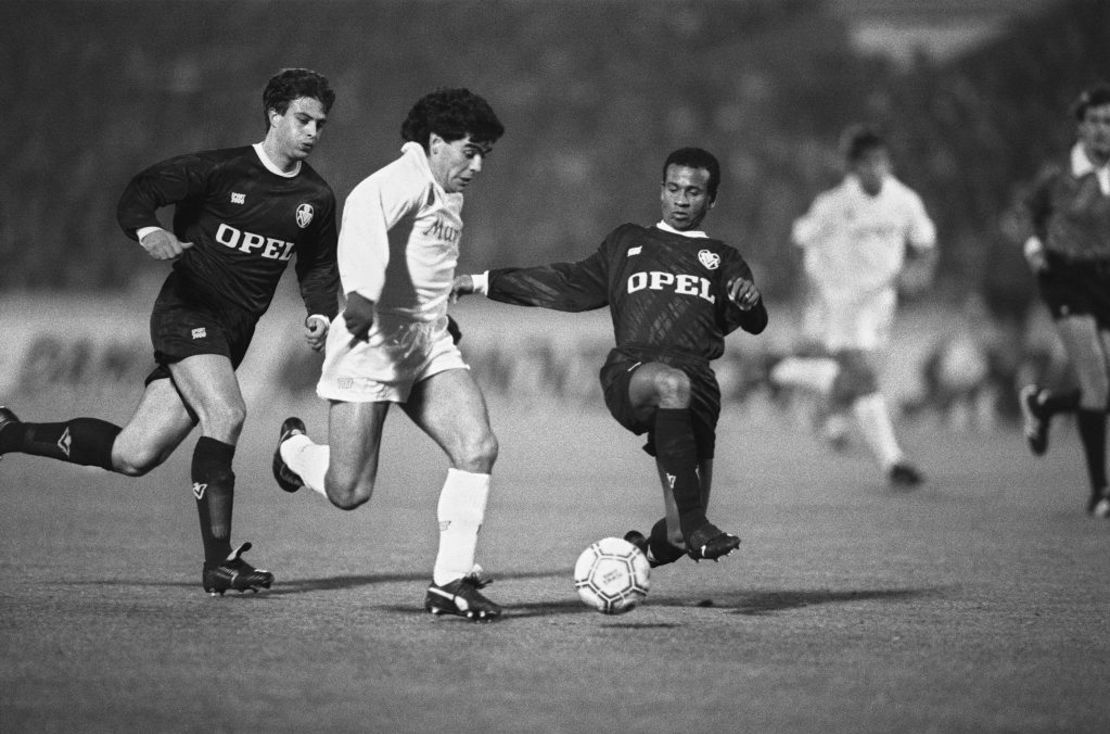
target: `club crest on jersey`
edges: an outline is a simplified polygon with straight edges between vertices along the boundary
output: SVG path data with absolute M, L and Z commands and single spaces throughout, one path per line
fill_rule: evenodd
M 303 203 L 298 206 L 296 213 L 296 221 L 298 226 L 303 229 L 307 227 L 312 221 L 314 214 L 314 208 L 309 204 Z
M 232 192 L 230 196 L 230 201 L 232 204 L 236 204 L 240 205 L 245 204 L 245 194 L 236 192 Z
M 705 249 L 699 251 L 698 256 L 699 262 L 705 267 L 710 270 L 714 270 L 718 268 L 720 264 L 720 256 L 717 254 Z

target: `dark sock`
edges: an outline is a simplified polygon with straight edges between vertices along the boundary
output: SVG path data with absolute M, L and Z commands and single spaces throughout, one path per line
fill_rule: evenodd
M 193 455 L 192 466 L 193 493 L 197 503 L 206 566 L 216 566 L 223 562 L 231 552 L 230 540 L 235 478 L 231 467 L 235 446 L 203 435 L 198 441 Z
M 1 435 L 4 441 L 0 446 L 0 454 L 12 451 L 47 457 L 79 465 L 92 466 L 113 470 L 111 454 L 113 444 L 121 428 L 111 423 L 93 418 L 76 418 L 66 422 L 56 423 L 21 423 L 9 426 Z
M 1085 456 L 1091 486 L 1092 494 L 1100 494 L 1107 485 L 1106 456 L 1106 413 L 1102 411 L 1080 409 L 1077 414 L 1077 425 Z
M 668 536 L 667 523 L 665 518 L 660 520 L 653 526 L 648 541 L 650 555 L 649 560 L 654 567 L 671 563 L 685 556 L 685 551 L 671 543 Z
M 1049 391 L 1048 395 L 1045 400 L 1041 403 L 1042 409 L 1045 415 L 1050 416 L 1059 413 L 1073 413 L 1079 410 L 1080 397 L 1081 393 L 1078 389 L 1064 392 L 1055 392 Z
M 654 430 L 654 442 L 658 459 L 669 479 L 679 514 L 683 535 L 687 536 L 707 522 L 701 499 L 700 481 L 697 472 L 697 449 L 689 409 L 657 409 Z

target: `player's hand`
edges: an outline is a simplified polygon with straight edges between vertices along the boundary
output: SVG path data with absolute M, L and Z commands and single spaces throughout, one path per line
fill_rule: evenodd
M 304 332 L 306 340 L 311 349 L 318 352 L 324 347 L 329 329 L 330 325 L 327 319 L 318 315 L 311 315 L 306 318 L 304 326 Z
M 140 240 L 140 244 L 155 260 L 173 260 L 179 258 L 185 250 L 192 247 L 194 243 L 180 241 L 173 233 L 163 229 L 155 229 Z
M 352 334 L 351 347 L 360 341 L 368 341 L 368 334 L 374 322 L 374 302 L 353 291 L 347 295 L 347 300 L 344 317 L 348 331 Z
M 744 311 L 750 310 L 759 302 L 761 295 L 753 281 L 738 276 L 727 282 L 728 297 L 739 308 Z
M 475 290 L 473 279 L 470 275 L 466 274 L 456 276 L 453 281 L 449 302 L 457 302 L 461 296 L 466 295 L 473 294 Z

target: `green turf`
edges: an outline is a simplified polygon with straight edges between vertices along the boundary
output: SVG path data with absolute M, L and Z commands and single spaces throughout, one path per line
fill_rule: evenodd
M 420 610 L 435 543 L 434 507 L 445 465 L 440 453 L 397 412 L 390 416 L 379 491 L 369 506 L 346 514 L 306 491 L 289 497 L 275 488 L 268 472 L 273 436 L 289 405 L 254 408 L 237 457 L 236 539 L 255 542 L 248 559 L 273 570 L 279 581 L 269 593 L 208 598 L 201 590 L 197 519 L 186 479 L 192 440 L 167 465 L 138 481 L 17 455 L 0 462 L 0 731 L 271 732 L 922 732 L 1105 731 L 1110 715 L 1107 699 L 1110 524 L 1084 515 L 1083 476 L 1075 434 L 1063 427 L 1045 460 L 1031 459 L 1017 434 L 947 433 L 906 426 L 906 441 L 932 479 L 918 493 L 893 494 L 862 455 L 833 456 L 784 420 L 726 414 L 721 426 L 712 518 L 745 539 L 739 553 L 718 564 L 683 562 L 654 572 L 648 603 L 626 615 L 607 618 L 579 604 L 569 573 L 578 552 L 597 538 L 651 525 L 661 508 L 652 467 L 636 441 L 599 413 L 497 404 L 490 406 L 503 449 L 480 547 L 480 562 L 499 580 L 487 591 L 508 607 L 507 618 L 491 626 L 431 617 Z M 64 418 L 73 405 L 16 405 L 28 417 Z M 313 434 L 323 425 L 323 407 L 315 402 L 300 407 Z M 124 419 L 127 401 L 78 408 Z

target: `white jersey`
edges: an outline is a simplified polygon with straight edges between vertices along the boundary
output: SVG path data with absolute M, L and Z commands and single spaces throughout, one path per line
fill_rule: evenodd
M 354 292 L 376 303 L 377 315 L 430 323 L 445 316 L 458 256 L 462 222 L 463 194 L 447 193 L 433 178 L 424 149 L 416 142 L 403 144 L 401 157 L 372 174 L 355 187 L 345 202 L 338 242 L 338 266 L 344 294 Z
M 807 275 L 818 289 L 827 297 L 842 293 L 846 296 L 891 288 L 903 266 L 907 244 L 920 253 L 935 247 L 936 230 L 920 198 L 914 191 L 892 176 L 886 178 L 878 195 L 873 197 L 866 193 L 854 175 L 848 175 L 840 185 L 817 196 L 808 212 L 793 224 L 793 241 L 805 250 L 804 262 Z

